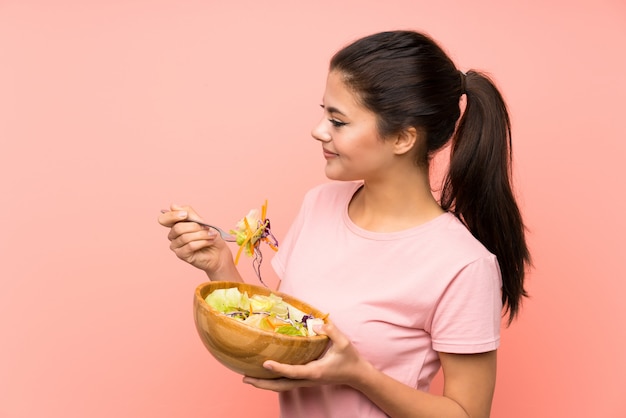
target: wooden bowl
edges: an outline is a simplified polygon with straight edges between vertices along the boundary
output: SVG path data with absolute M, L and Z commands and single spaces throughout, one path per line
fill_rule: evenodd
M 205 302 L 206 296 L 216 289 L 237 287 L 241 292 L 247 292 L 250 297 L 255 294 L 266 295 L 272 293 L 283 298 L 284 301 L 306 313 L 322 319 L 325 314 L 311 306 L 291 296 L 264 287 L 241 283 L 229 282 L 207 282 L 196 287 L 194 298 L 194 317 L 196 328 L 202 341 L 210 353 L 221 363 L 228 368 L 240 374 L 260 378 L 275 378 L 280 376 L 262 367 L 263 362 L 270 359 L 282 363 L 297 365 L 307 363 L 320 357 L 326 348 L 329 341 L 327 336 L 319 335 L 310 337 L 285 335 L 260 329 L 227 316 L 214 309 Z

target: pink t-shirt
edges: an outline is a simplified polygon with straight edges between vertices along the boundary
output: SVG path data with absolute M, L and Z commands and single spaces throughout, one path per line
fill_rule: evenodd
M 361 354 L 379 370 L 411 387 L 426 391 L 440 366 L 437 352 L 460 353 L 476 353 L 494 350 L 499 344 L 501 309 L 501 277 L 496 257 L 488 252 L 453 215 L 446 213 L 422 225 L 398 232 L 384 233 L 367 231 L 354 224 L 348 216 L 348 204 L 361 183 L 353 182 L 333 182 L 313 188 L 306 196 L 300 211 L 271 263 L 282 281 L 280 290 L 301 299 L 326 312 L 341 331 L 346 334 Z M 284 392 L 280 394 L 281 418 L 351 418 L 386 417 L 384 413 L 359 392 L 347 386 L 327 385 Z

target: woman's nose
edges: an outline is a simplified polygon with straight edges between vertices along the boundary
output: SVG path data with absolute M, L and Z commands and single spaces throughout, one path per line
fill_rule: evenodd
M 311 132 L 312 137 L 317 140 L 323 142 L 327 142 L 331 141 L 331 136 L 327 129 L 325 122 L 326 121 L 323 117 L 316 126 L 314 126 Z

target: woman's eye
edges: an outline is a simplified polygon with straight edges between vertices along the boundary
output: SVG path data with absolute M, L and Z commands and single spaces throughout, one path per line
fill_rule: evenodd
M 348 123 L 344 122 L 334 119 L 329 119 L 329 120 L 334 127 L 341 127 L 346 125 Z

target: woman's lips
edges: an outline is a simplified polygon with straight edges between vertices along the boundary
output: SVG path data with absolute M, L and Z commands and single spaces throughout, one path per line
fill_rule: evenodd
M 323 149 L 323 154 L 326 159 L 338 157 L 338 154 L 332 152 L 325 149 Z

